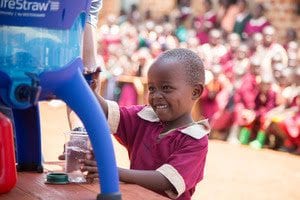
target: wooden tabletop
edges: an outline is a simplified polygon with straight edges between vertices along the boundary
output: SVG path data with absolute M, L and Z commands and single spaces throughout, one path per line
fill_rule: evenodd
M 99 192 L 99 185 L 97 182 L 90 184 L 73 184 L 59 185 L 45 184 L 45 173 L 35 173 L 23 172 L 18 174 L 18 181 L 16 186 L 8 193 L 0 195 L 0 200 L 35 200 L 39 199 L 52 200 L 80 200 L 95 200 L 97 195 Z M 153 192 L 141 187 L 137 185 L 130 184 L 120 183 L 120 190 L 122 194 L 122 200 L 138 200 L 142 199 L 153 200 L 159 200 L 168 199 Z
M 62 172 L 64 168 L 65 162 L 63 161 L 56 161 L 54 162 L 45 162 L 43 165 L 44 169 L 44 173 L 26 172 L 19 172 L 16 186 L 8 193 L 0 195 L 0 200 L 34 200 L 38 199 L 53 200 L 95 200 L 100 190 L 98 180 L 93 183 L 89 183 L 79 184 L 71 183 L 63 185 L 45 184 L 46 175 L 50 172 Z M 120 181 L 120 189 L 122 196 L 122 200 L 138 200 L 147 198 L 147 200 L 161 200 L 168 199 L 164 197 L 140 186 L 132 184 L 127 184 Z

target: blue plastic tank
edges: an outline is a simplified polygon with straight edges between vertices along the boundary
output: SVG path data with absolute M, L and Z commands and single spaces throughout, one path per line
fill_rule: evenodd
M 83 17 L 78 17 L 70 29 L 64 30 L 47 29 L 43 28 L 35 27 L 2 26 L 0 28 L 1 45 L 5 48 L 0 48 L 0 70 L 6 73 L 14 79 L 24 77 L 25 72 L 30 72 L 38 74 L 47 71 L 55 70 L 63 67 L 70 62 L 81 55 L 81 39 L 83 30 L 82 23 Z

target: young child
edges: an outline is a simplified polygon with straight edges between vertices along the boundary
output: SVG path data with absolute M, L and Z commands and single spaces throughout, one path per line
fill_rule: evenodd
M 202 94 L 205 77 L 204 69 L 202 61 L 195 53 L 190 50 L 181 48 L 167 51 L 161 54 L 154 62 L 151 66 L 148 72 L 148 90 L 149 92 L 148 101 L 150 105 L 146 106 L 139 105 L 126 107 L 119 107 L 115 102 L 105 101 L 101 96 L 97 96 L 105 114 L 106 114 L 111 131 L 120 143 L 125 146 L 128 151 L 130 162 L 130 169 L 125 169 L 119 168 L 119 173 L 120 181 L 137 184 L 154 191 L 162 195 L 183 200 L 189 200 L 194 193 L 196 184 L 203 179 L 203 175 L 208 147 L 208 134 L 210 130 L 207 120 L 194 122 L 191 115 L 192 107 Z M 82 165 L 82 171 L 88 171 L 87 178 L 94 178 L 98 177 L 96 162 L 92 160 L 81 160 Z
M 274 108 L 276 105 L 276 93 L 273 89 L 272 84 L 272 79 L 269 75 L 264 75 L 259 81 L 257 86 L 257 90 L 254 101 L 254 106 L 253 110 L 249 110 L 243 113 L 242 114 L 246 120 L 244 121 L 251 122 L 245 124 L 241 129 L 239 137 L 241 144 L 248 144 L 251 139 L 255 138 L 256 139 L 249 143 L 252 148 L 259 149 L 263 148 L 266 138 L 266 134 L 265 132 L 267 127 L 265 125 L 267 112 Z
M 209 42 L 209 31 L 216 27 L 217 23 L 217 17 L 216 13 L 213 9 L 213 4 L 211 0 L 205 0 L 202 2 L 203 4 L 204 13 L 203 14 L 196 17 L 195 18 L 193 24 L 195 28 L 197 33 L 196 35 L 198 39 L 200 44 L 204 44 Z

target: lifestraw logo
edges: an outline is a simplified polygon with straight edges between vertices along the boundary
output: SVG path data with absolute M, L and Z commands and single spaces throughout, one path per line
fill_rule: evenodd
M 60 2 L 58 1 L 50 1 L 50 9 L 51 11 L 55 11 L 59 10 L 60 4 Z
M 36 2 L 38 1 L 17 0 L 0 0 L 0 7 L 1 9 L 5 9 L 21 11 L 31 11 L 42 12 L 50 10 L 51 11 L 58 11 L 60 7 L 60 2 L 58 1 Z

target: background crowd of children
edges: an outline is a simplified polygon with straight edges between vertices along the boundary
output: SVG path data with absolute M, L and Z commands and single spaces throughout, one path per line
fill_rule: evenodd
M 140 13 L 134 4 L 128 13 L 123 12 L 118 16 L 108 16 L 106 23 L 100 26 L 98 31 L 99 43 L 99 54 L 103 60 L 103 71 L 100 78 L 107 80 L 102 95 L 107 99 L 117 100 L 120 105 L 133 105 L 138 103 L 139 85 L 132 81 L 120 82 L 119 76 L 145 77 L 150 64 L 157 55 L 166 50 L 179 47 L 193 50 L 203 59 L 206 70 L 206 87 L 201 99 L 195 106 L 194 113 L 195 119 L 208 118 L 212 126 L 211 138 L 226 140 L 232 143 L 247 144 L 254 148 L 259 149 L 265 147 L 300 154 L 300 63 L 297 33 L 293 28 L 286 29 L 286 38 L 279 43 L 276 37 L 276 30 L 264 15 L 265 8 L 263 4 L 256 4 L 250 9 L 246 0 L 219 0 L 217 10 L 210 0 L 203 1 L 204 13 L 198 16 L 193 15 L 188 4 L 182 1 L 174 11 L 158 20 L 149 11 L 144 14 Z

